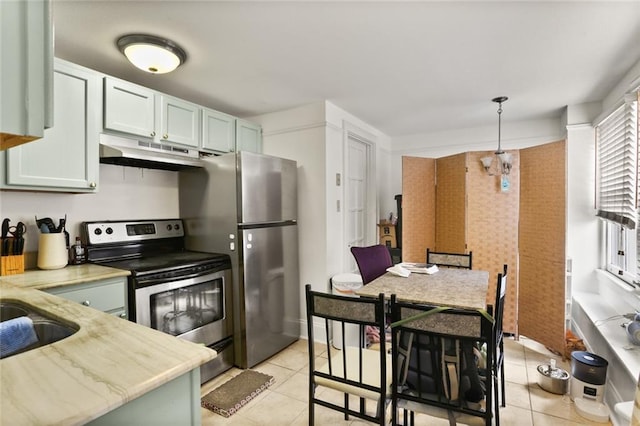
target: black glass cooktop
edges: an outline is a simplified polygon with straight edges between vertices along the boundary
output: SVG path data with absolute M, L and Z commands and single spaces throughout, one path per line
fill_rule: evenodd
M 105 261 L 98 262 L 102 265 L 131 271 L 133 276 L 143 273 L 159 272 L 177 269 L 184 269 L 197 268 L 204 265 L 214 265 L 222 267 L 230 268 L 230 260 L 229 256 L 225 254 L 209 253 L 190 251 L 184 251 L 170 253 L 150 255 L 142 257 Z

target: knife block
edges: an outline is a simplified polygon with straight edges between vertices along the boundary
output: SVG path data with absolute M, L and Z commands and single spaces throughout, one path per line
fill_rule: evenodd
M 0 256 L 0 276 L 20 274 L 24 273 L 24 254 L 22 255 Z

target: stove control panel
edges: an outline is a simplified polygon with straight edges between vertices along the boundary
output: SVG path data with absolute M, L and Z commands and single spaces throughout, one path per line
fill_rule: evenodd
M 135 241 L 182 237 L 184 236 L 184 229 L 182 219 L 168 219 L 166 220 L 128 221 L 83 222 L 88 245 L 111 243 L 123 243 Z

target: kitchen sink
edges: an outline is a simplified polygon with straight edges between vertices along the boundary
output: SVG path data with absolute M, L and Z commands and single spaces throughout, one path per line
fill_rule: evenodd
M 14 301 L 2 300 L 0 303 L 0 321 L 5 321 L 24 316 L 28 316 L 33 322 L 34 329 L 38 339 L 35 343 L 16 351 L 1 358 L 6 358 L 12 356 L 34 349 L 48 345 L 66 338 L 74 334 L 79 330 L 79 326 L 73 323 L 61 320 L 37 308 L 19 301 Z

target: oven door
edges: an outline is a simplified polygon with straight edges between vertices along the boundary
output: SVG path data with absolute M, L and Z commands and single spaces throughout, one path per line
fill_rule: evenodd
M 208 346 L 232 335 L 233 329 L 231 311 L 230 270 L 225 270 L 184 279 L 176 278 L 166 282 L 155 281 L 153 285 L 142 287 L 135 289 L 136 323 L 197 343 L 201 343 Z

